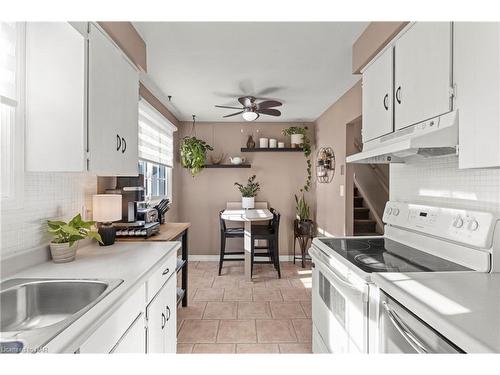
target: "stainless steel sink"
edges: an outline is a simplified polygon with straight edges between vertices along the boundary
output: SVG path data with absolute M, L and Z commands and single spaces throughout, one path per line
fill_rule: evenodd
M 0 284 L 0 336 L 1 348 L 11 348 L 7 343 L 16 342 L 21 342 L 24 349 L 32 351 L 36 351 L 70 325 L 101 300 L 114 289 L 121 284 L 122 280 L 59 279 L 11 279 Z

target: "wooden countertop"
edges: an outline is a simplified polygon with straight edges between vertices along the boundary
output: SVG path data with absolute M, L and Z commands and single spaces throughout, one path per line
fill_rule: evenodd
M 191 225 L 191 223 L 180 223 L 168 222 L 170 223 L 161 224 L 159 233 L 150 237 L 146 238 L 142 237 L 116 237 L 116 241 L 125 242 L 131 242 L 154 241 L 171 241 L 178 237 L 181 233 L 188 229 Z

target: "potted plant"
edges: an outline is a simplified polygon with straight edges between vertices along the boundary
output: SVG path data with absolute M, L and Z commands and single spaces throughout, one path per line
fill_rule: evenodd
M 50 244 L 51 255 L 54 263 L 62 263 L 74 261 L 79 240 L 86 238 L 92 238 L 102 243 L 101 237 L 98 232 L 93 230 L 95 222 L 91 221 L 83 221 L 80 214 L 78 214 L 67 223 L 63 221 L 48 221 L 48 232 L 52 234 L 53 238 Z
M 295 229 L 299 235 L 308 235 L 313 236 L 313 226 L 314 226 L 313 222 L 310 218 L 310 207 L 307 203 L 305 199 L 304 194 L 300 198 L 295 194 L 296 207 L 296 212 L 297 218 L 295 221 Z
M 237 186 L 242 195 L 242 208 L 246 209 L 250 209 L 254 208 L 255 202 L 255 198 L 260 190 L 260 186 L 258 182 L 255 182 L 256 174 L 247 179 L 247 184 L 243 185 L 237 182 L 234 183 L 235 186 Z
M 208 150 L 212 151 L 213 147 L 207 144 L 206 142 L 195 137 L 187 137 L 189 136 L 183 138 L 180 147 L 181 161 L 181 165 L 185 168 L 189 169 L 192 176 L 196 176 L 205 167 L 206 161 L 206 154 Z
M 308 126 L 302 127 L 298 127 L 294 126 L 282 130 L 282 135 L 291 135 L 291 143 L 292 147 L 302 147 L 306 160 L 307 167 L 306 168 L 307 175 L 306 182 L 303 187 L 300 191 L 309 191 L 311 186 L 312 174 L 312 166 L 310 158 L 311 150 L 311 142 L 307 134 Z

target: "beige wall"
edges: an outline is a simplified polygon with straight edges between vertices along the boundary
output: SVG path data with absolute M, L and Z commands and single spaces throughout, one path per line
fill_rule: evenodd
M 316 220 L 320 234 L 340 236 L 346 234 L 346 197 L 348 197 L 346 189 L 345 161 L 346 155 L 346 126 L 353 121 L 361 116 L 361 81 L 359 81 L 321 115 L 315 122 L 315 128 L 316 148 L 329 146 L 333 148 L 336 158 L 336 171 L 332 182 L 327 184 L 322 184 L 318 183 L 316 186 Z M 344 190 L 344 196 L 340 194 L 341 186 Z
M 362 69 L 392 38 L 408 24 L 408 22 L 371 22 L 356 41 L 353 45 L 352 52 L 352 70 L 354 74 L 359 74 Z
M 253 166 L 249 169 L 206 169 L 193 179 L 187 170 L 176 164 L 179 173 L 176 183 L 179 188 L 173 202 L 179 209 L 179 220 L 192 222 L 189 237 L 190 254 L 214 255 L 219 254 L 219 229 L 218 214 L 220 210 L 224 209 L 227 201 L 241 201 L 241 195 L 234 185 L 235 181 L 242 182 L 255 173 L 261 185 L 261 191 L 256 199 L 260 201 L 267 201 L 273 207 L 280 211 L 282 218 L 280 226 L 280 251 L 282 255 L 291 254 L 293 233 L 292 224 L 295 214 L 294 196 L 304 184 L 306 175 L 306 161 L 303 153 L 241 153 L 240 148 L 246 146 L 247 136 L 240 131 L 253 131 L 257 143 L 256 130 L 263 137 L 272 137 L 289 142 L 289 137 L 281 136 L 281 129 L 293 125 L 289 123 L 197 123 L 196 128 L 196 136 L 206 141 L 214 147 L 216 152 L 224 152 L 229 156 L 244 155 Z M 192 123 L 180 123 L 179 137 L 190 134 Z M 228 249 L 241 249 L 243 245 L 242 239 L 235 239 L 228 243 Z M 308 201 L 314 204 L 314 194 L 308 193 Z M 311 128 L 314 124 L 306 124 Z M 229 163 L 227 157 L 224 163 Z
M 147 59 L 146 44 L 134 27 L 131 22 L 101 22 L 98 23 L 133 62 L 141 69 L 146 72 L 147 70 Z

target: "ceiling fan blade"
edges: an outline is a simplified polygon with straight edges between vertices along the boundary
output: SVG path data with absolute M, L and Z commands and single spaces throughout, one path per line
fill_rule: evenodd
M 225 118 L 241 114 L 245 111 L 241 111 L 239 112 L 238 112 L 231 114 L 223 116 L 223 118 Z
M 245 108 L 236 107 L 228 106 L 215 105 L 215 107 L 220 108 L 233 109 L 237 109 L 241 110 Z
M 274 93 L 283 89 L 285 87 L 279 86 L 272 86 L 264 89 L 263 89 L 257 93 L 256 92 L 256 97 L 259 97 L 269 95 Z
M 277 107 L 282 105 L 282 103 L 274 100 L 267 100 L 257 104 L 258 109 L 264 109 L 273 107 Z
M 266 108 L 264 109 L 258 109 L 257 112 L 260 113 L 273 116 L 280 116 L 281 114 L 281 112 L 279 110 L 275 109 Z

